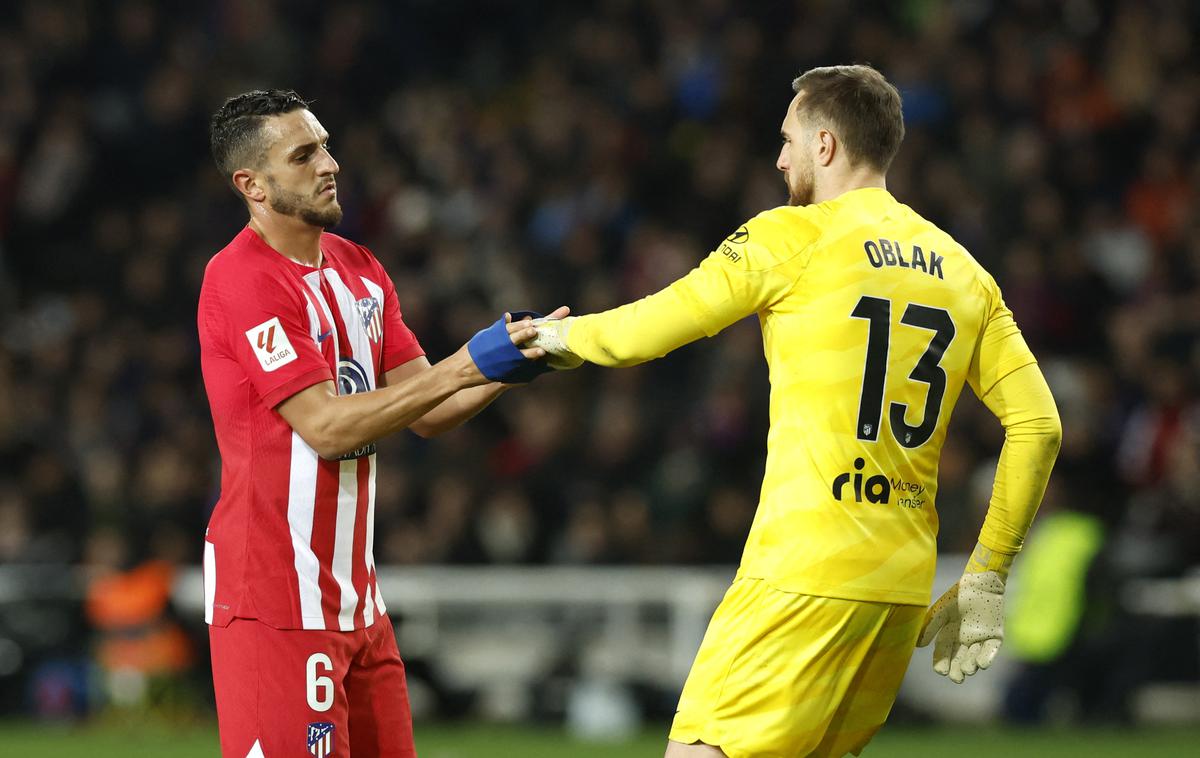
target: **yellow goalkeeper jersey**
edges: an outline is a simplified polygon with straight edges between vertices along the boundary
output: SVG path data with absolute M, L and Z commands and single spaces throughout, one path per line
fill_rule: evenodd
M 1002 376 L 1035 362 L 992 278 L 959 243 L 882 189 L 865 187 L 818 205 L 776 208 L 760 214 L 734 232 L 694 270 L 659 293 L 608 312 L 573 318 L 567 334 L 567 347 L 586 360 L 606 366 L 631 365 L 660 356 L 699 337 L 710 336 L 751 313 L 758 313 L 772 387 L 766 469 L 758 508 L 744 551 L 738 576 L 763 579 L 782 590 L 838 598 L 904 604 L 928 604 L 934 572 L 938 518 L 935 508 L 939 457 L 953 408 L 965 381 L 982 397 Z

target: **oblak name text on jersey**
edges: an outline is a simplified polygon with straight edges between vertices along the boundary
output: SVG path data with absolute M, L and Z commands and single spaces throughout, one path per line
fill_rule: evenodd
M 866 240 L 863 246 L 869 262 L 875 269 L 887 266 L 918 270 L 943 280 L 942 264 L 945 258 L 931 250 L 927 253 L 929 257 L 927 264 L 925 253 L 919 245 L 909 245 L 910 250 L 908 258 L 905 257 L 903 249 L 899 241 L 881 239 L 877 240 Z

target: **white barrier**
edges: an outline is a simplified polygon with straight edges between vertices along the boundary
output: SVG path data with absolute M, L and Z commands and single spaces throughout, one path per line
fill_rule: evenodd
M 495 689 L 491 714 L 500 717 L 517 716 L 504 709 L 521 710 L 522 686 L 546 675 L 565 655 L 584 678 L 625 683 L 646 683 L 678 692 L 690 666 L 710 617 L 733 577 L 734 567 L 379 567 L 378 574 L 383 597 L 394 620 L 398 619 L 401 653 L 434 661 L 445 678 L 457 686 Z M 912 706 L 951 720 L 983 720 L 996 713 L 1008 663 L 1002 656 L 987 677 L 977 677 L 962 688 L 931 672 L 928 650 L 917 650 L 900 696 Z M 198 615 L 203 596 L 198 569 L 183 574 L 176 585 L 175 602 L 179 608 Z M 940 558 L 934 596 L 956 581 L 967 556 L 949 553 Z
M 554 627 L 566 628 L 566 634 L 580 637 L 595 657 L 590 664 L 620 678 L 632 673 L 658 684 L 678 686 L 686 675 L 711 615 L 733 578 L 734 567 L 378 567 L 377 574 L 384 600 L 394 621 L 400 621 L 401 649 L 444 659 L 451 665 L 473 655 L 471 649 L 447 650 L 447 640 L 466 637 L 489 647 L 510 646 L 522 637 L 553 655 Z M 190 614 L 202 614 L 202 578 L 199 569 L 190 569 L 178 577 L 172 597 L 177 607 Z M 492 643 L 485 643 L 488 630 L 496 637 Z M 587 631 L 575 629 L 584 623 Z
M 498 717 L 519 717 L 529 684 L 544 679 L 565 662 L 580 679 L 621 684 L 647 684 L 678 692 L 710 617 L 732 579 L 734 567 L 425 567 L 379 567 L 379 582 L 391 616 L 398 624 L 402 655 L 431 661 L 446 682 L 491 693 L 492 713 Z M 957 687 L 930 671 L 929 651 L 918 649 L 901 691 L 901 701 L 946 720 L 981 720 L 995 715 L 1012 662 L 1003 652 L 992 670 Z M 70 567 L 0 565 L 0 604 L 54 599 L 75 602 L 82 600 L 80 576 Z M 1179 578 L 1128 582 L 1121 595 L 1123 603 L 1133 613 L 1171 616 L 1200 615 L 1200 573 Z M 187 567 L 178 575 L 172 600 L 179 611 L 200 618 L 203 611 L 202 575 L 198 567 Z M 941 555 L 933 593 L 935 597 L 956 580 L 966 555 Z

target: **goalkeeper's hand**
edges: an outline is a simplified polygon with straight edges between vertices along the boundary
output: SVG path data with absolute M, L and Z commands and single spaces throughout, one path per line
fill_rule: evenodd
M 995 553 L 980 545 L 976 549 L 962 577 L 927 610 L 917 645 L 923 647 L 934 641 L 933 670 L 959 684 L 977 671 L 988 668 L 997 655 L 1003 640 L 1003 602 L 1006 579 L 1012 556 Z
M 567 345 L 567 334 L 570 328 L 573 317 L 555 318 L 551 313 L 551 317 L 534 319 L 532 323 L 537 329 L 537 336 L 532 340 L 526 343 L 526 347 L 543 349 L 546 354 L 545 363 L 554 369 L 561 370 L 575 369 L 583 363 L 583 359 L 571 352 Z

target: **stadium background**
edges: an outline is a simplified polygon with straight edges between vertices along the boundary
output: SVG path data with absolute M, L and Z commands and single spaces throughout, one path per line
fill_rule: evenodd
M 370 246 L 394 277 L 406 319 L 433 360 L 449 354 L 504 308 L 599 310 L 651 292 L 683 273 L 748 216 L 786 200 L 773 158 L 792 77 L 811 65 L 871 61 L 903 90 L 908 136 L 888 179 L 893 194 L 954 234 L 994 274 L 1057 394 L 1066 437 L 1032 542 L 1023 601 L 1014 602 L 1007 669 L 987 675 L 987 702 L 954 718 L 985 722 L 989 743 L 1009 752 L 1104 755 L 1102 744 L 1136 744 L 1158 755 L 1181 754 L 1200 721 L 1197 567 L 1200 563 L 1200 350 L 1200 6 L 1187 2 L 921 0 L 887 3 L 604 0 L 596 3 L 462 2 L 100 2 L 33 0 L 9 4 L 0 22 L 0 741 L 28 755 L 115 754 L 134 746 L 154 755 L 214 754 L 204 627 L 176 586 L 193 574 L 219 471 L 198 362 L 193 312 L 204 263 L 242 227 L 245 212 L 210 163 L 206 120 L 226 96 L 260 85 L 297 88 L 331 133 L 345 218 L 338 232 Z M 542 570 L 652 566 L 731 572 L 752 517 L 765 447 L 767 382 L 754 320 L 643 368 L 553 375 L 510 395 L 461 430 L 429 442 L 404 434 L 381 445 L 375 556 L 396 572 Z M 409 663 L 425 691 L 417 741 L 432 755 L 645 754 L 660 750 L 676 688 L 619 687 L 572 700 L 583 666 L 569 643 L 549 673 L 519 697 L 449 686 L 419 655 Z M 1003 431 L 973 398 L 962 399 L 939 475 L 940 549 L 951 555 L 970 549 L 981 522 Z M 968 742 L 939 709 L 907 697 L 880 741 L 891 754 L 948 755 Z M 588 723 L 588 702 L 636 735 L 595 753 L 562 735 L 562 723 Z M 1127 743 L 1095 726 L 1132 728 Z M 1048 727 L 1014 735 L 1005 723 Z

